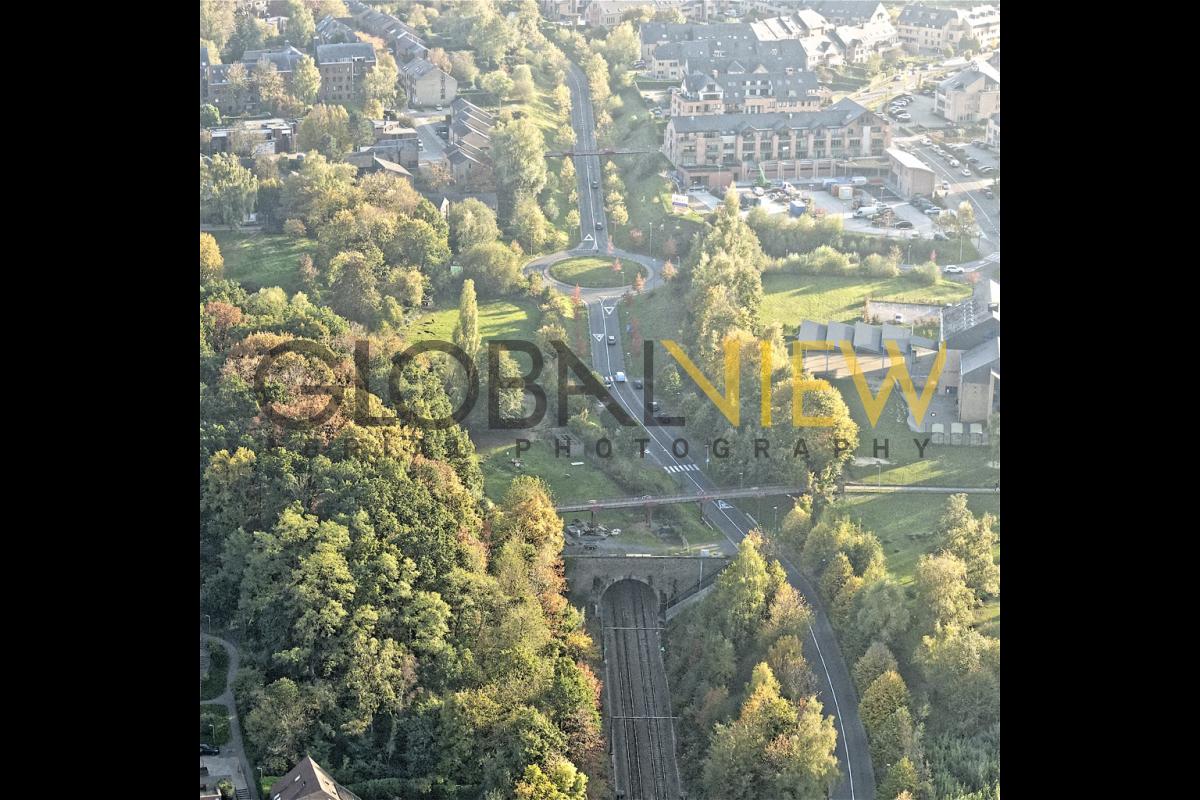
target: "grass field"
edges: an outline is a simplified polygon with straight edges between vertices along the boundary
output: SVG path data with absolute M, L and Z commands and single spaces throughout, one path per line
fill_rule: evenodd
M 559 281 L 584 288 L 602 288 L 627 286 L 631 285 L 638 274 L 646 276 L 646 269 L 635 262 L 630 261 L 622 262 L 620 274 L 613 271 L 614 259 L 603 257 L 581 257 L 560 262 L 550 267 L 550 274 Z
M 533 475 L 545 481 L 550 488 L 556 503 L 576 502 L 611 497 L 623 496 L 628 494 L 605 474 L 593 457 L 583 456 L 569 457 L 564 454 L 556 458 L 553 442 L 544 437 L 529 436 L 529 432 L 516 432 L 505 444 L 478 447 L 481 468 L 485 478 L 485 494 L 495 501 L 500 501 L 514 478 L 524 475 Z M 516 446 L 514 441 L 517 437 L 530 439 L 532 447 L 519 455 L 523 465 L 520 469 L 512 464 Z M 585 461 L 583 466 L 571 466 L 572 461 Z
M 928 287 L 919 286 L 901 277 L 887 279 L 882 278 L 815 276 L 774 272 L 763 275 L 764 298 L 761 317 L 763 324 L 779 321 L 788 333 L 794 332 L 805 318 L 822 323 L 832 320 L 845 322 L 861 320 L 866 299 L 911 302 L 927 302 L 941 304 L 957 301 L 970 295 L 971 286 L 947 281 Z
M 256 291 L 261 288 L 277 286 L 292 294 L 299 290 L 298 267 L 300 256 L 315 250 L 316 244 L 315 240 L 272 234 L 219 231 L 212 234 L 216 239 L 224 260 L 224 277 L 236 281 L 249 291 Z
M 622 332 L 636 320 L 639 335 L 645 340 L 660 341 L 664 339 L 679 340 L 683 316 L 683 302 L 676 287 L 670 284 L 617 304 Z M 626 361 L 630 376 L 644 377 L 642 353 L 630 350 L 632 357 Z M 669 362 L 669 357 L 660 346 L 655 349 L 656 373 Z

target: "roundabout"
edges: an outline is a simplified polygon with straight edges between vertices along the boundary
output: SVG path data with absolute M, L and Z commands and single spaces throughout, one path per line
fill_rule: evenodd
M 648 275 L 646 269 L 633 260 L 622 260 L 616 257 L 582 256 L 555 263 L 549 268 L 549 272 L 556 280 L 569 285 L 578 285 L 582 288 L 616 288 L 632 285 L 640 273 L 643 279 Z M 620 270 L 615 270 L 614 265 L 620 262 Z
M 661 260 L 615 248 L 610 256 L 597 256 L 593 250 L 568 250 L 538 257 L 528 262 L 522 270 L 526 273 L 540 272 L 545 283 L 565 295 L 571 296 L 578 284 L 583 300 L 588 301 L 604 296 L 612 297 L 634 292 L 632 280 L 636 273 L 633 268 L 638 267 L 645 279 L 643 293 L 662 285 L 661 271 L 663 264 Z M 618 258 L 622 261 L 623 272 L 620 278 L 612 271 L 612 262 Z M 587 285 L 584 276 L 594 276 L 595 283 Z M 600 285 L 601 281 L 610 285 Z

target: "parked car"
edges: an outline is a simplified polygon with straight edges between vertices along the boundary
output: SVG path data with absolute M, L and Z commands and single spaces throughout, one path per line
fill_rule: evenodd
M 920 140 L 922 144 L 928 146 L 932 145 L 932 140 L 928 137 L 924 137 Z
M 990 166 L 984 166 L 979 169 L 980 174 L 991 174 L 996 171 L 996 167 Z
M 205 756 L 220 755 L 220 748 L 214 745 L 201 743 L 200 746 L 200 755 Z
M 966 159 L 967 164 L 979 164 L 979 157 L 971 156 Z
M 896 119 L 903 121 L 910 121 L 912 118 L 910 113 L 906 112 L 902 112 L 897 115 Z
M 897 229 L 912 229 L 914 226 L 912 222 L 905 220 L 900 220 L 893 226 Z
M 934 231 L 932 235 L 932 239 L 936 241 L 948 241 L 949 237 L 944 232 L 940 231 Z
M 607 342 L 608 346 L 615 346 L 616 342 L 616 338 L 615 335 L 609 335 L 607 338 Z
M 949 165 L 954 168 L 960 167 L 960 162 L 955 158 L 951 158 L 949 161 Z
M 945 191 L 949 191 L 951 187 L 948 181 L 941 181 L 940 188 Z
M 994 191 L 990 188 L 986 188 L 983 193 L 986 198 L 990 200 L 994 199 Z
M 971 177 L 973 174 L 969 166 L 964 166 L 960 174 L 966 177 Z
M 892 319 L 893 324 L 901 324 L 904 322 L 904 318 L 902 314 L 895 314 Z
M 965 271 L 963 267 L 955 265 L 948 265 L 943 268 L 943 274 L 964 274 Z

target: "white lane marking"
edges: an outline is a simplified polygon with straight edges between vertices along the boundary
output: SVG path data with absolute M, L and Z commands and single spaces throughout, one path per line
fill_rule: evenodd
M 597 334 L 592 334 L 593 336 L 597 342 L 602 341 L 603 337 L 603 334 L 595 333 Z
M 846 756 L 846 765 L 850 791 L 850 800 L 855 800 L 854 787 L 850 751 L 840 707 L 830 673 L 821 653 L 814 629 L 809 625 L 810 635 L 816 645 L 834 704 L 839 727 L 842 734 L 841 738 Z M 673 462 L 679 464 L 678 460 L 663 446 L 656 433 L 648 428 L 639 419 L 638 423 Z M 618 403 L 633 419 L 638 420 L 630 405 L 626 403 L 618 389 L 614 388 L 614 396 Z M 739 535 L 743 537 L 747 534 L 729 515 L 726 510 L 718 508 L 720 512 Z M 739 545 L 724 530 L 718 526 L 723 536 L 737 549 Z M 689 473 L 687 476 L 698 490 L 703 490 L 703 486 Z M 605 347 L 605 356 L 611 373 L 611 355 L 609 349 Z M 604 334 L 607 335 L 607 317 L 601 316 L 601 320 L 604 327 Z

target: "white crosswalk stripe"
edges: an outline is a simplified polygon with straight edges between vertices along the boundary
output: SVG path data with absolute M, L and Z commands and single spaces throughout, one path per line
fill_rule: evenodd
M 988 255 L 984 258 L 984 261 L 995 263 L 999 263 L 1001 258 L 1000 253 L 992 253 Z

